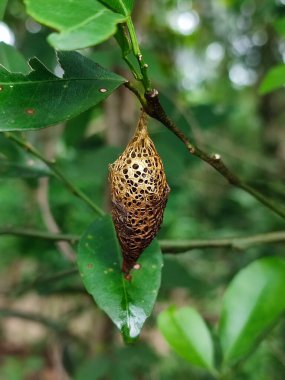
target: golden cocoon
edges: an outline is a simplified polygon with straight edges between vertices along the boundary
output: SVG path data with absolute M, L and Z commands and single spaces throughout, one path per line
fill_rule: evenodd
M 166 205 L 168 194 L 170 189 L 167 183 L 165 174 L 162 162 L 155 148 L 154 144 L 148 134 L 145 115 L 142 111 L 134 136 L 118 159 L 109 167 L 110 175 L 112 210 L 112 215 L 118 238 L 121 246 L 123 257 L 123 272 L 128 274 L 135 264 L 144 249 L 149 245 L 156 235 L 162 222 L 164 209 Z

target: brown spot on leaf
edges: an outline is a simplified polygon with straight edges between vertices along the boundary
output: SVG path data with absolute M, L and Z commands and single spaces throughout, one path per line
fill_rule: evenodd
M 127 275 L 126 273 L 124 277 L 127 281 L 131 281 L 132 277 L 129 273 Z
M 26 109 L 25 112 L 26 114 L 31 116 L 34 115 L 36 111 L 34 110 L 36 109 L 30 108 Z

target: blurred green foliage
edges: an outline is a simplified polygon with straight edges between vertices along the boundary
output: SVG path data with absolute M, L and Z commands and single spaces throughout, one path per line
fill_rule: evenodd
M 285 44 L 275 22 L 285 16 L 284 1 L 252 0 L 187 1 L 181 0 L 136 1 L 134 10 L 134 18 L 141 40 L 141 45 L 154 84 L 160 91 L 163 104 L 169 114 L 184 132 L 209 152 L 221 154 L 225 162 L 238 174 L 263 193 L 281 204 L 285 201 L 284 181 L 285 165 L 284 110 L 285 92 L 281 89 L 261 96 L 259 92 L 260 84 L 269 70 L 285 60 Z M 56 339 L 62 350 L 63 361 L 72 379 L 111 379 L 114 374 L 123 379 L 210 379 L 207 375 L 191 366 L 167 349 L 155 326 L 155 316 L 168 304 L 190 305 L 200 311 L 210 325 L 215 326 L 221 303 L 221 296 L 233 275 L 253 260 L 267 255 L 278 256 L 284 255 L 284 245 L 256 246 L 245 251 L 222 249 L 195 250 L 180 256 L 166 256 L 161 289 L 153 318 L 149 319 L 140 346 L 122 347 L 113 329 L 98 311 L 90 324 L 89 333 L 82 338 L 88 345 Z M 200 239 L 248 235 L 283 229 L 284 224 L 282 220 L 247 194 L 228 185 L 224 179 L 204 163 L 189 155 L 181 142 L 155 121 L 150 120 L 151 135 L 163 160 L 171 188 L 171 192 L 159 238 L 176 239 Z M 57 296 L 69 311 L 66 316 L 67 324 L 76 334 L 80 332 L 70 325 L 74 317 L 92 311 L 92 302 L 83 290 L 79 276 L 75 274 L 43 281 L 74 267 L 53 242 L 37 239 L 0 236 L 1 306 L 17 306 L 27 294 L 37 295 L 48 304 Z M 107 181 L 108 164 L 114 161 L 125 146 L 111 146 L 107 137 L 111 122 L 107 104 L 101 104 L 54 129 L 28 133 L 28 138 L 46 155 L 52 154 L 65 174 L 103 208 L 108 209 Z M 46 168 L 35 166 L 40 172 L 21 171 L 21 177 L 1 163 L 6 160 L 14 171 L 16 165 L 25 165 L 32 159 L 0 136 L 0 206 L 1 226 L 15 226 L 47 231 L 47 224 L 38 200 L 40 183 L 37 178 Z M 28 17 L 21 1 L 9 0 L 0 35 L 8 43 L 15 41 L 15 47 L 27 59 L 35 55 L 57 74 L 59 69 L 53 51 L 45 39 L 51 31 Z M 25 380 L 30 373 L 37 373 L 50 365 L 45 361 L 46 349 L 56 346 L 52 339 L 41 338 L 33 343 L 17 343 L 26 350 L 24 357 L 9 354 L 10 337 L 4 319 L 0 329 L 0 380 Z M 283 380 L 285 371 L 284 346 L 285 327 L 283 321 L 272 333 L 235 377 L 244 380 Z M 49 179 L 48 200 L 51 212 L 62 232 L 81 235 L 94 218 L 92 212 L 61 185 L 54 177 Z M 123 76 L 129 75 L 113 39 L 103 44 L 83 51 L 90 58 Z M 136 123 L 134 116 L 131 123 L 120 124 L 123 131 Z M 118 118 L 122 121 L 123 107 L 117 107 Z M 116 105 L 121 93 L 112 95 Z M 0 63 L 5 64 L 5 57 L 1 54 Z M 45 336 L 54 335 L 48 329 Z

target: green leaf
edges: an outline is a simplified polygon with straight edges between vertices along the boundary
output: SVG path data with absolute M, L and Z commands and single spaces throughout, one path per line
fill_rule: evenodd
M 285 310 L 285 299 L 284 295 L 285 285 L 285 261 L 279 258 L 269 257 L 258 260 L 239 272 L 231 283 L 225 294 L 219 330 L 224 357 L 224 366 L 228 366 L 232 365 L 253 351 L 260 339 L 272 326 Z
M 116 31 L 116 27 L 118 23 L 122 23 L 126 20 L 126 16 L 112 11 L 96 0 L 48 0 L 24 0 L 27 8 L 27 13 L 37 21 L 59 31 L 59 33 L 54 33 L 49 36 L 48 40 L 52 46 L 59 50 L 72 50 L 79 49 L 99 44 L 112 36 Z
M 194 308 L 185 307 L 177 310 L 175 307 L 171 307 L 160 314 L 158 318 L 158 325 L 160 330 L 173 349 L 181 356 L 192 364 L 199 367 L 206 369 L 213 373 L 214 373 L 213 344 L 209 331 L 204 321 Z
M 2 20 L 4 16 L 8 0 L 0 0 L 0 20 Z
M 109 8 L 116 12 L 120 13 L 127 16 L 131 14 L 134 4 L 134 0 L 100 0 L 100 2 L 104 4 Z
M 121 332 L 125 341 L 129 342 L 133 340 L 138 336 L 145 321 L 152 311 L 160 285 L 161 278 L 162 256 L 158 243 L 155 241 L 147 248 L 140 258 L 141 269 L 132 271 L 132 280 L 128 281 L 124 278 L 124 274 L 121 272 L 122 258 L 120 249 L 111 217 L 109 215 L 98 219 L 88 227 L 87 231 L 83 235 L 79 243 L 77 260 L 80 273 L 84 284 L 87 290 L 92 296 L 99 307 L 104 310 Z
M 259 91 L 261 94 L 265 94 L 273 91 L 284 86 L 285 82 L 285 66 L 284 64 L 273 67 L 268 73 L 267 73 L 260 86 Z
M 285 19 L 284 17 L 279 19 L 274 22 L 273 21 L 273 25 L 278 33 L 283 37 L 285 36 Z
M 25 59 L 13 46 L 8 45 L 3 42 L 0 42 L 0 64 L 6 68 L 8 70 L 12 72 L 15 72 L 27 74 L 30 70 L 30 68 Z
M 64 78 L 58 78 L 47 69 L 38 59 L 34 58 L 29 61 L 29 65 L 33 70 L 27 75 L 11 73 L 4 68 L 0 66 L 0 130 L 5 131 L 38 129 L 46 127 L 71 118 L 79 114 L 102 101 L 108 96 L 120 85 L 126 80 L 115 74 L 104 69 L 92 61 L 81 55 L 75 52 L 58 52 L 59 61 L 64 71 Z

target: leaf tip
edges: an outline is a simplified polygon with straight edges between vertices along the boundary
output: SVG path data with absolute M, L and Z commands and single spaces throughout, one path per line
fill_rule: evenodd
M 138 341 L 139 337 L 139 334 L 134 335 L 132 334 L 130 329 L 128 325 L 126 324 L 121 327 L 121 331 L 124 343 L 130 345 L 128 344 L 133 344 Z

